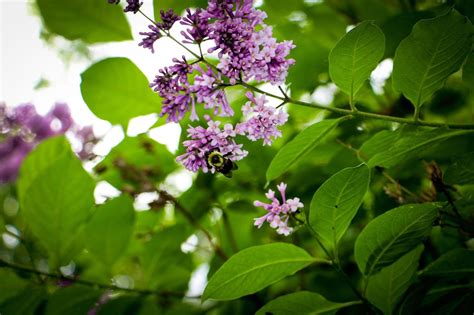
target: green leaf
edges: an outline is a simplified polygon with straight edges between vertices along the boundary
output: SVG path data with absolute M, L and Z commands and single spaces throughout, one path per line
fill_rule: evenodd
M 38 310 L 41 303 L 45 301 L 47 297 L 47 294 L 44 288 L 38 287 L 28 287 L 20 293 L 10 298 L 0 305 L 0 314 L 25 315 L 34 315 L 39 314 Z
M 161 103 L 159 96 L 154 93 L 149 87 L 148 79 L 133 62 L 126 58 L 108 58 L 94 64 L 81 74 L 81 92 L 84 100 L 92 112 L 98 117 L 114 124 L 121 124 L 125 127 L 131 118 L 152 113 L 159 112 Z
M 353 101 L 357 93 L 363 85 L 377 65 L 383 56 L 385 48 L 385 36 L 378 26 L 372 21 L 364 21 L 345 35 L 336 45 L 331 51 L 329 57 L 329 73 L 332 80 L 342 91 L 350 96 L 351 102 Z
M 281 148 L 271 162 L 266 173 L 266 177 L 268 181 L 272 180 L 283 174 L 285 172 L 305 154 L 321 142 L 328 133 L 334 129 L 341 120 L 342 119 L 327 119 L 312 125 L 299 133 L 296 137 Z
M 430 203 L 421 204 L 404 205 L 394 209 L 390 210 L 371 221 L 364 229 L 358 237 L 355 244 L 355 258 L 359 268 L 363 274 L 369 276 L 376 273 L 382 268 L 390 265 L 402 256 L 420 244 L 420 242 L 428 236 L 431 230 L 432 224 L 437 217 L 438 211 L 438 205 Z
M 90 176 L 83 168 L 81 163 L 73 153 L 66 138 L 61 136 L 51 138 L 43 142 L 27 156 L 21 167 L 18 186 L 20 204 L 25 221 L 33 233 L 49 253 L 52 266 L 56 267 L 63 264 L 67 264 L 83 247 L 82 230 L 94 204 L 93 192 L 95 187 L 95 183 Z M 47 159 L 52 152 L 59 152 L 58 157 L 47 166 Z
M 27 285 L 27 281 L 19 277 L 12 271 L 8 269 L 0 269 L 0 279 L 3 279 L 0 282 L 0 305 L 5 301 L 21 292 Z
M 357 212 L 367 191 L 370 180 L 370 170 L 364 163 L 356 167 L 345 168 L 332 176 L 320 186 L 313 197 L 308 217 L 309 225 L 323 243 L 328 250 L 335 250 L 334 256 L 337 256 L 337 245 L 346 231 Z
M 105 264 L 111 267 L 119 257 L 121 257 L 127 248 L 132 235 L 134 224 L 134 215 L 133 200 L 125 194 L 119 197 L 108 201 L 103 205 L 100 205 L 96 210 L 90 221 L 86 225 L 85 230 L 86 236 L 85 241 L 86 247 L 91 253 Z
M 462 79 L 469 87 L 471 91 L 474 91 L 474 52 L 471 52 L 468 57 L 463 67 L 462 74 Z
M 122 7 L 108 4 L 106 1 L 88 0 L 70 0 L 66 1 L 60 0 L 36 0 L 44 23 L 49 30 L 70 40 L 80 39 L 87 43 L 94 43 L 129 40 L 133 39 L 129 25 L 122 10 Z
M 381 166 L 382 167 L 389 168 L 405 161 L 415 158 L 425 150 L 430 149 L 434 146 L 449 138 L 466 134 L 473 133 L 473 130 L 453 130 L 438 128 L 439 129 L 427 130 L 417 130 L 413 132 L 402 133 L 396 142 L 388 149 L 384 151 L 381 151 L 373 156 L 368 162 L 369 167 Z
M 329 301 L 321 295 L 316 293 L 304 291 L 294 293 L 281 296 L 271 301 L 257 311 L 256 315 L 263 315 L 267 314 L 280 315 L 302 315 L 319 314 L 338 310 L 339 309 L 353 305 L 360 304 L 360 302 L 358 301 L 339 303 Z
M 101 291 L 89 287 L 77 285 L 59 289 L 50 297 L 47 305 L 45 315 L 62 315 L 66 314 L 71 315 L 82 315 L 87 313 L 94 305 L 100 297 L 102 293 Z
M 394 60 L 393 75 L 393 88 L 402 93 L 418 109 L 432 96 L 434 92 L 441 88 L 449 75 L 458 71 L 471 48 L 472 25 L 467 18 L 461 15 L 456 10 L 452 10 L 447 14 L 430 19 L 422 20 L 415 24 L 410 35 L 401 42 L 396 51 Z
M 446 170 L 444 176 L 444 180 L 448 183 L 453 184 L 466 185 L 474 183 L 474 152 L 471 152 L 456 159 Z
M 466 249 L 461 248 L 457 248 L 446 253 L 440 257 L 424 269 L 422 273 L 423 276 L 440 277 L 471 277 L 474 273 L 474 251 Z
M 177 225 L 154 234 L 150 241 L 146 242 L 140 257 L 140 261 L 144 278 L 148 287 L 152 289 L 162 289 L 179 292 L 187 289 L 187 285 L 189 281 L 193 267 L 190 255 L 185 254 L 181 250 L 181 244 L 188 238 L 191 233 L 185 226 Z
M 203 300 L 211 299 L 220 300 L 232 300 L 257 292 L 271 284 L 276 282 L 298 271 L 315 262 L 315 258 L 311 257 L 307 252 L 296 246 L 285 243 L 274 243 L 270 244 L 250 247 L 239 252 L 233 256 L 220 267 L 209 281 L 203 295 Z
M 425 246 L 420 245 L 403 256 L 391 265 L 382 269 L 378 274 L 371 276 L 368 280 L 367 292 L 366 295 L 368 300 L 375 305 L 386 314 L 390 315 L 402 296 L 411 284 L 418 268 L 418 261 Z
M 404 128 L 400 128 L 394 131 L 388 130 L 384 130 L 377 133 L 368 140 L 364 142 L 358 151 L 358 154 L 362 160 L 367 161 L 376 154 L 380 152 L 384 152 L 392 148 L 395 141 L 397 141 L 400 135 L 400 131 Z

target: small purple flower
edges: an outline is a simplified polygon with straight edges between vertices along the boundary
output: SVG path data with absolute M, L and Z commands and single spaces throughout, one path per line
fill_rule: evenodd
M 140 32 L 139 34 L 145 37 L 142 40 L 138 45 L 141 46 L 146 49 L 150 49 L 153 54 L 154 52 L 154 44 L 158 39 L 162 37 L 162 36 L 159 29 L 154 25 L 150 25 L 148 26 L 151 31 L 152 32 Z
M 160 11 L 160 15 L 162 22 L 158 23 L 157 24 L 158 28 L 159 28 L 164 31 L 168 31 L 171 29 L 175 22 L 177 22 L 181 18 L 177 15 L 176 15 L 172 9 L 170 9 L 166 12 L 162 10 Z
M 225 92 L 219 85 L 221 82 L 220 75 L 215 73 L 209 66 L 206 71 L 197 65 L 193 68 L 198 71 L 200 74 L 195 77 L 194 83 L 191 87 L 191 91 L 195 93 L 198 102 L 203 103 L 206 109 L 214 109 L 214 115 L 227 116 L 233 116 L 234 113 L 228 102 Z
M 260 201 L 255 201 L 254 204 L 257 207 L 263 207 L 268 213 L 261 217 L 255 219 L 254 225 L 261 228 L 264 223 L 268 222 L 272 228 L 276 229 L 277 233 L 287 236 L 293 232 L 294 228 L 289 226 L 288 223 L 291 214 L 297 212 L 299 208 L 303 208 L 305 206 L 300 201 L 300 199 L 296 197 L 292 199 L 286 199 L 286 191 L 287 185 L 283 182 L 277 186 L 282 198 L 282 203 L 275 197 L 275 192 L 271 189 L 266 193 L 266 197 L 270 199 L 271 203 L 264 203 Z
M 108 0 L 108 3 L 111 4 L 119 4 L 120 2 L 120 0 Z
M 124 12 L 133 12 L 134 14 L 138 12 L 143 3 L 138 0 L 125 0 L 127 1 L 127 5 L 124 10 Z M 110 0 L 109 0 L 109 4 L 110 2 Z
M 249 153 L 242 149 L 242 145 L 235 142 L 234 138 L 236 135 L 234 128 L 231 124 L 226 124 L 222 130 L 219 128 L 220 122 L 218 121 L 213 121 L 206 117 L 208 125 L 207 129 L 201 126 L 195 127 L 189 127 L 188 132 L 188 136 L 191 140 L 186 140 L 183 144 L 187 151 L 182 155 L 178 156 L 176 160 L 183 164 L 184 167 L 191 171 L 196 172 L 200 169 L 206 173 L 208 172 L 215 173 L 217 169 L 207 163 L 206 153 L 213 151 L 218 151 L 218 152 L 232 161 L 237 161 L 242 159 Z
M 246 121 L 237 125 L 236 129 L 239 134 L 246 135 L 250 140 L 255 141 L 259 139 L 263 139 L 263 145 L 271 145 L 275 138 L 281 137 L 281 132 L 277 127 L 284 125 L 288 118 L 288 115 L 283 111 L 264 105 L 267 101 L 264 94 L 257 98 L 250 92 L 247 92 L 246 95 L 250 101 L 245 104 L 242 108 L 242 111 L 245 116 L 250 116 L 250 118 Z
M 192 13 L 190 9 L 186 9 L 186 15 L 181 19 L 180 24 L 191 27 L 186 29 L 186 32 L 181 30 L 181 34 L 185 39 L 182 43 L 195 44 L 199 44 L 208 38 L 209 32 L 210 32 L 208 19 L 204 15 L 202 10 L 198 8 Z

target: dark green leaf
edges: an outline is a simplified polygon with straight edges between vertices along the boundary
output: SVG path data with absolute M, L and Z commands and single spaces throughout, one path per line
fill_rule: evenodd
M 393 88 L 402 93 L 417 108 L 421 107 L 437 90 L 441 88 L 449 75 L 458 71 L 471 48 L 472 25 L 466 17 L 462 16 L 454 9 L 447 14 L 431 19 L 422 20 L 416 23 L 411 34 L 401 42 L 395 53 L 393 73 Z
M 37 309 L 39 308 L 40 304 L 44 302 L 47 298 L 47 294 L 44 288 L 36 287 L 29 287 L 17 295 L 14 296 L 7 300 L 2 304 L 0 306 L 0 313 L 7 315 L 35 315 L 39 313 Z
M 395 143 L 392 143 L 391 147 L 387 150 L 381 151 L 372 157 L 368 162 L 369 167 L 381 166 L 387 168 L 397 165 L 399 163 L 415 158 L 425 150 L 430 149 L 434 146 L 449 138 L 466 134 L 473 133 L 473 130 L 453 130 L 438 128 L 440 129 L 426 130 L 419 130 L 412 132 L 403 133 Z
M 271 162 L 266 173 L 266 177 L 268 181 L 272 180 L 283 174 L 285 172 L 300 158 L 322 141 L 327 134 L 334 129 L 341 120 L 342 119 L 327 119 L 315 124 L 314 124 L 300 132 L 296 137 L 281 148 Z
M 46 309 L 46 315 L 82 315 L 87 313 L 94 305 L 101 295 L 102 292 L 93 288 L 84 286 L 70 286 L 70 287 L 58 289 L 50 298 Z
M 474 251 L 462 248 L 458 248 L 450 251 L 440 257 L 423 270 L 422 274 L 423 276 L 444 277 L 471 277 L 474 273 Z
M 400 135 L 400 130 L 403 128 L 400 128 L 394 131 L 388 130 L 384 130 L 377 133 L 368 140 L 363 143 L 359 150 L 358 154 L 362 160 L 367 161 L 376 154 L 380 152 L 384 152 L 388 150 L 393 147 L 393 145 L 398 139 Z
M 329 57 L 329 73 L 332 80 L 343 92 L 349 95 L 352 101 L 383 56 L 385 45 L 385 38 L 383 32 L 371 21 L 365 21 L 346 34 L 336 45 L 331 51 Z
M 316 260 L 302 249 L 293 245 L 285 243 L 272 243 L 272 244 L 250 247 L 239 252 L 226 261 L 218 271 L 212 276 L 207 285 L 203 295 L 203 300 L 211 299 L 222 300 L 230 300 L 234 299 L 257 292 L 271 284 L 276 282 L 304 268 Z
M 435 204 L 426 203 L 422 204 L 404 205 L 386 212 L 373 220 L 367 225 L 358 237 L 355 244 L 355 258 L 361 272 L 368 276 L 376 273 L 382 268 L 392 264 L 402 256 L 420 244 L 420 242 L 428 236 L 431 230 L 432 224 L 437 217 L 439 207 Z
M 444 179 L 447 183 L 454 184 L 465 185 L 474 183 L 474 152 L 470 153 L 460 157 L 453 162 L 446 170 L 444 175 Z
M 344 169 L 334 175 L 321 185 L 314 195 L 312 200 L 308 219 L 310 226 L 323 243 L 328 250 L 335 250 L 335 255 L 337 252 L 337 246 L 350 224 L 361 204 L 370 182 L 370 173 L 369 169 L 364 163 L 356 167 Z
M 420 245 L 403 256 L 391 265 L 382 269 L 378 274 L 371 276 L 368 280 L 367 292 L 366 295 L 368 300 L 375 305 L 386 314 L 390 315 L 401 297 L 411 284 L 418 268 L 418 263 L 420 256 L 424 249 L 423 245 Z
M 134 215 L 133 200 L 125 194 L 119 197 L 108 201 L 103 205 L 99 206 L 86 226 L 85 229 L 86 236 L 85 241 L 86 248 L 96 257 L 106 265 L 111 267 L 120 256 L 124 254 L 132 235 L 134 223 Z
M 81 92 L 84 100 L 92 112 L 98 117 L 114 124 L 121 124 L 125 127 L 131 118 L 152 113 L 159 112 L 161 103 L 159 96 L 153 93 L 149 86 L 148 80 L 136 65 L 127 58 L 108 58 L 94 64 L 81 74 Z
M 120 6 L 110 5 L 106 1 L 88 0 L 70 0 L 66 1 L 60 0 L 36 0 L 44 23 L 49 30 L 70 40 L 80 39 L 88 43 L 93 43 L 129 40 L 133 39 L 131 32 L 130 27 Z
M 50 256 L 52 266 L 66 264 L 83 248 L 82 235 L 82 230 L 94 204 L 93 192 L 96 184 L 83 168 L 81 163 L 73 153 L 67 140 L 63 137 L 54 137 L 45 141 L 29 154 L 22 165 L 18 184 L 22 214 L 32 232 L 47 250 Z M 58 157 L 47 166 L 47 160 L 52 152 L 59 152 Z
M 274 315 L 302 315 L 319 314 L 333 311 L 356 304 L 361 304 L 358 301 L 339 303 L 329 301 L 319 294 L 306 291 L 302 291 L 278 297 L 271 301 L 261 308 L 256 314 L 257 315 L 273 314 Z
M 465 83 L 469 86 L 470 90 L 474 92 L 474 53 L 472 52 L 471 52 L 468 57 L 463 67 L 462 74 L 462 78 Z
M 3 281 L 0 281 L 0 304 L 1 304 L 8 299 L 16 295 L 24 289 L 28 282 L 17 276 L 12 270 L 6 269 L 0 269 L 0 278 Z

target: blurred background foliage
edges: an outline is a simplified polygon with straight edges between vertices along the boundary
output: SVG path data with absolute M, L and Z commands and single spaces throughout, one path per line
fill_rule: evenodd
M 252 314 L 267 302 L 281 295 L 301 290 L 318 292 L 331 301 L 342 302 L 356 298 L 347 283 L 330 267 L 308 268 L 253 295 L 234 301 L 201 303 L 199 296 L 207 273 L 208 278 L 222 265 L 224 259 L 245 248 L 277 241 L 292 242 L 317 257 L 326 256 L 304 226 L 288 237 L 279 236 L 267 226 L 257 229 L 253 226 L 253 219 L 263 214 L 253 206 L 253 200 L 264 200 L 265 173 L 276 152 L 307 126 L 323 119 L 337 117 L 328 112 L 287 104 L 290 120 L 282 129 L 283 136 L 270 147 L 241 139 L 249 156 L 238 163 L 239 168 L 231 179 L 218 175 L 199 173 L 190 177 L 173 159 L 183 148 L 174 154 L 144 133 L 134 137 L 128 136 L 106 155 L 96 160 L 89 174 L 78 163 L 63 138 L 54 138 L 46 141 L 30 154 L 22 167 L 18 184 L 0 185 L 0 227 L 3 237 L 0 247 L 0 267 L 18 266 L 22 268 L 0 268 L 0 314 L 85 314 L 92 309 L 98 314 Z M 382 80 L 373 76 L 363 87 L 356 102 L 359 109 L 393 116 L 412 117 L 413 109 L 408 100 L 391 88 L 391 60 L 400 41 L 407 36 L 417 21 L 436 16 L 453 7 L 473 21 L 474 5 L 470 0 L 445 1 L 431 0 L 328 0 L 324 1 L 296 0 L 289 1 L 265 0 L 257 3 L 268 15 L 267 22 L 279 40 L 293 40 L 296 46 L 291 55 L 296 61 L 287 78 L 292 97 L 318 101 L 324 95 L 328 106 L 349 108 L 349 99 L 332 84 L 328 72 L 328 54 L 350 27 L 366 20 L 374 20 L 387 38 L 383 63 L 389 65 Z M 473 164 L 474 138 L 468 133 L 440 143 L 387 169 L 375 168 L 372 173 L 371 185 L 361 208 L 340 245 L 341 267 L 355 284 L 361 281 L 353 255 L 354 242 L 363 227 L 373 218 L 401 204 L 425 201 L 446 201 L 446 196 L 433 181 L 433 172 L 440 170 L 453 193 L 460 200 L 457 207 L 472 228 L 474 200 Z M 270 185 L 285 181 L 288 185 L 287 196 L 299 196 L 308 209 L 314 193 L 325 180 L 343 168 L 360 164 L 360 155 L 370 157 L 384 146 L 388 150 L 400 129 L 396 123 L 358 118 L 343 122 L 320 144 Z M 70 40 L 70 52 L 88 57 L 87 46 L 96 43 L 130 40 L 133 45 L 130 27 L 120 7 L 92 0 L 37 0 L 36 4 L 44 25 L 43 39 L 48 42 L 57 35 Z M 90 101 L 83 91 L 84 99 L 92 111 L 101 118 L 126 127 L 131 117 L 159 111 L 160 98 L 144 90 L 147 83 L 143 78 L 134 79 L 134 73 L 99 70 L 95 73 L 90 68 L 82 75 L 92 77 L 92 84 L 104 95 Z M 448 314 L 472 314 L 472 269 L 464 279 L 441 278 L 413 282 L 399 313 Z M 474 70 L 468 61 L 464 73 L 456 72 L 423 108 L 422 117 L 428 120 L 472 123 L 474 119 Z M 472 234 L 439 224 L 425 243 L 420 269 L 425 267 L 448 250 L 460 247 L 473 248 Z M 94 186 L 103 180 L 118 190 L 122 196 L 98 204 L 94 202 Z M 173 8 L 178 12 L 192 6 L 205 6 L 205 1 L 176 1 L 154 0 L 155 15 L 161 9 Z M 236 87 L 227 92 L 237 113 L 244 102 L 243 89 Z M 358 306 L 338 310 L 338 314 L 361 314 L 371 311 Z M 129 94 L 137 105 L 129 108 L 122 98 Z M 185 119 L 182 123 L 181 143 L 186 135 L 185 128 L 191 122 Z M 182 178 L 192 178 L 192 184 L 183 191 Z M 375 135 L 379 137 L 375 150 L 367 141 Z M 130 84 L 143 84 L 130 91 L 125 88 Z M 464 165 L 470 172 L 467 176 L 461 169 Z M 51 158 L 61 160 L 52 165 Z M 156 126 L 164 123 L 161 117 Z

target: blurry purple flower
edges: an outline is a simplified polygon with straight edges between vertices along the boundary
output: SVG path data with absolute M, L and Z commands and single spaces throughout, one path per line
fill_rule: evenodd
M 127 5 L 124 10 L 124 12 L 133 12 L 134 14 L 138 12 L 143 3 L 138 0 L 125 0 L 127 1 Z
M 186 39 L 182 43 L 199 44 L 208 38 L 209 32 L 210 32 L 208 19 L 203 15 L 205 12 L 198 8 L 192 13 L 190 9 L 186 9 L 187 14 L 181 19 L 180 24 L 191 27 L 185 31 L 181 31 L 181 35 Z
M 287 225 L 291 214 L 297 212 L 299 208 L 303 208 L 305 206 L 300 201 L 300 199 L 296 197 L 292 199 L 286 199 L 286 191 L 287 185 L 283 182 L 277 186 L 282 198 L 282 203 L 275 197 L 275 192 L 270 189 L 265 196 L 272 202 L 267 204 L 260 201 L 255 201 L 254 204 L 257 207 L 263 207 L 268 213 L 261 217 L 255 219 L 254 225 L 260 228 L 266 222 L 268 222 L 272 228 L 276 229 L 277 233 L 287 236 L 293 232 L 294 228 Z
M 236 135 L 234 128 L 231 124 L 226 124 L 222 130 L 219 128 L 220 122 L 218 121 L 213 121 L 206 117 L 207 121 L 209 127 L 205 128 L 201 126 L 195 127 L 189 127 L 188 132 L 188 136 L 192 140 L 186 140 L 183 144 L 186 149 L 186 153 L 177 157 L 177 161 L 181 162 L 185 168 L 196 173 L 200 169 L 206 173 L 210 171 L 212 173 L 216 172 L 215 168 L 207 163 L 206 153 L 213 151 L 217 151 L 232 161 L 237 161 L 242 159 L 247 155 L 247 151 L 242 150 L 242 145 L 236 143 L 234 139 Z
M 51 115 L 59 120 L 61 125 L 60 128 L 60 132 L 62 133 L 68 130 L 73 124 L 73 120 L 68 106 L 64 103 L 57 103 L 53 108 L 51 112 Z
M 159 29 L 154 25 L 150 25 L 148 26 L 151 31 L 152 32 L 139 32 L 140 35 L 144 36 L 143 40 L 137 45 L 141 46 L 146 49 L 150 49 L 153 54 L 154 52 L 154 43 L 162 36 Z
M 162 22 L 158 23 L 157 24 L 158 28 L 159 28 L 164 31 L 168 31 L 173 27 L 174 23 L 181 19 L 180 18 L 180 17 L 174 13 L 172 9 L 171 9 L 166 12 L 162 10 L 160 11 L 160 15 Z
M 120 0 L 108 0 L 108 3 L 111 4 L 119 4 L 120 2 Z
M 255 98 L 252 92 L 247 92 L 246 95 L 250 101 L 245 104 L 242 108 L 243 115 L 250 117 L 247 121 L 241 123 L 236 126 L 237 133 L 247 136 L 250 140 L 255 141 L 259 139 L 263 139 L 263 145 L 271 145 L 274 139 L 281 137 L 281 132 L 277 127 L 284 125 L 288 118 L 287 113 L 265 105 L 267 101 L 264 94 L 257 98 Z
M 97 302 L 96 300 L 96 302 L 92 308 L 88 311 L 87 315 L 96 315 L 100 308 L 100 307 L 104 305 L 110 300 L 112 291 L 105 291 L 101 296 Z

